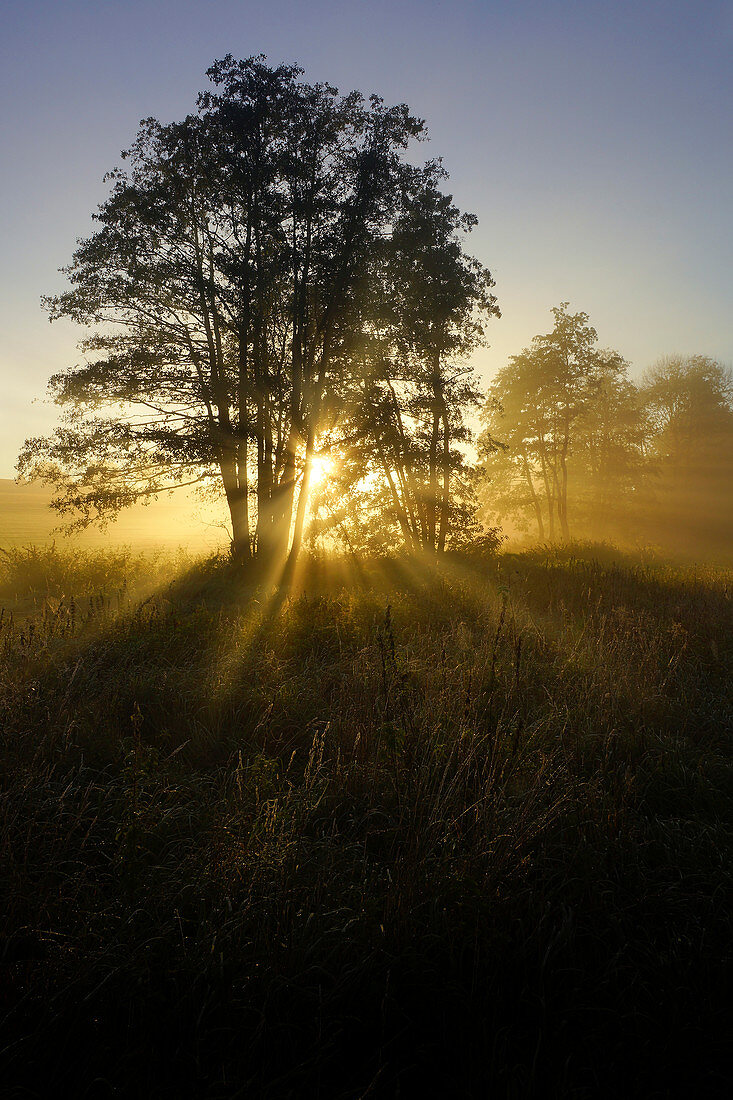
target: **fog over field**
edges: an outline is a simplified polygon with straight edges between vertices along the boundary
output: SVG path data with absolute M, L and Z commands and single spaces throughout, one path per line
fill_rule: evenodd
M 100 547 L 107 545 L 128 545 L 135 548 L 184 548 L 195 553 L 228 545 L 225 513 L 220 507 L 189 494 L 180 493 L 174 496 L 164 496 L 147 506 L 139 504 L 123 513 L 105 528 L 90 527 L 69 537 L 64 534 L 65 525 L 61 517 L 50 506 L 52 491 L 37 483 L 25 484 L 0 477 L 0 547 L 46 546 L 56 541 L 60 546 Z

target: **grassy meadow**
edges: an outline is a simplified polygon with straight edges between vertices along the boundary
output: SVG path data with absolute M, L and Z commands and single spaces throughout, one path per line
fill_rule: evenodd
M 0 925 L 1 997 L 0 1073 L 9 1097 L 510 1097 L 729 1096 L 733 964 L 733 572 L 630 557 L 603 547 L 576 547 L 432 564 L 397 557 L 385 560 L 306 558 L 287 596 L 220 556 L 195 560 L 118 551 L 8 550 L 0 559 L 1 869 L 5 897 Z

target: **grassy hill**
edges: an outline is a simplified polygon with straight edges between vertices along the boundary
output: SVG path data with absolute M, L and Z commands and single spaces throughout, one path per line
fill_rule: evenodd
M 645 564 L 615 554 L 502 554 L 481 566 L 424 566 L 410 560 L 306 562 L 290 595 L 268 589 L 230 564 L 215 559 L 171 580 L 150 578 L 144 602 L 129 600 L 129 557 L 95 575 L 88 557 L 72 601 L 73 569 L 57 564 L 65 595 L 19 627 L 6 614 L 0 624 L 0 756 L 3 779 L 0 868 L 7 896 L 0 926 L 3 1008 L 0 1060 L 7 1095 L 107 1095 L 147 1097 L 642 1097 L 729 1097 L 733 920 L 733 573 Z

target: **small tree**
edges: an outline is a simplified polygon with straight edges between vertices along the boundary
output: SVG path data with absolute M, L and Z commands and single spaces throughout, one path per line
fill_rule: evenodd
M 655 471 L 655 499 L 643 518 L 644 529 L 654 538 L 696 552 L 728 552 L 733 534 L 733 517 L 730 506 L 730 488 L 733 483 L 733 375 L 728 367 L 706 356 L 699 355 L 687 356 L 674 355 L 662 358 L 644 374 L 640 393 L 648 423 L 646 443 L 647 453 Z
M 492 381 L 483 415 L 484 429 L 480 442 L 488 475 L 497 482 L 495 491 L 487 486 L 483 494 L 500 514 L 517 516 L 522 524 L 531 513 L 540 539 L 570 538 L 569 501 L 579 505 L 584 494 L 594 496 L 596 504 L 624 491 L 624 476 L 639 463 L 642 434 L 634 391 L 627 378 L 627 365 L 618 353 L 597 349 L 597 334 L 585 313 L 570 313 L 568 302 L 552 310 L 556 322 L 551 333 L 535 337 L 530 348 L 511 358 Z
M 642 395 L 653 433 L 652 448 L 658 460 L 668 464 L 679 477 L 700 461 L 708 461 L 722 446 L 725 451 L 731 431 L 733 412 L 733 371 L 709 357 L 699 355 L 689 356 L 672 355 L 664 357 L 647 370 L 642 381 Z

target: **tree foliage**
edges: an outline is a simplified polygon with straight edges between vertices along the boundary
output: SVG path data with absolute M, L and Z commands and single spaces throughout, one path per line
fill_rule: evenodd
M 110 174 L 111 193 L 96 215 L 97 231 L 80 244 L 67 271 L 71 289 L 47 301 L 52 319 L 65 316 L 94 329 L 82 345 L 86 361 L 51 378 L 50 391 L 66 415 L 53 436 L 28 441 L 19 463 L 22 474 L 47 477 L 57 488 L 56 506 L 84 523 L 177 484 L 221 484 L 229 506 L 235 549 L 245 557 L 255 553 L 277 560 L 298 552 L 308 504 L 312 463 L 325 434 L 346 419 L 376 452 L 385 446 L 374 394 L 387 387 L 402 405 L 389 413 L 390 433 L 415 420 L 406 464 L 418 464 L 426 451 L 428 493 L 414 481 L 422 515 L 421 541 L 444 547 L 449 521 L 451 472 L 460 462 L 452 447 L 463 438 L 458 405 L 470 395 L 452 364 L 480 341 L 483 317 L 496 313 L 489 273 L 464 254 L 459 233 L 472 224 L 438 188 L 445 175 L 436 163 L 415 169 L 403 159 L 408 144 L 424 136 L 424 124 L 403 105 L 388 106 L 376 96 L 340 95 L 330 84 L 305 84 L 297 66 L 269 67 L 262 56 L 239 62 L 228 56 L 208 70 L 212 88 L 199 97 L 198 110 L 177 124 L 145 120 L 121 167 Z M 428 420 L 429 442 L 423 441 L 421 421 Z M 396 470 L 381 469 L 388 484 Z
M 533 528 L 540 541 L 570 538 L 572 534 L 658 540 L 685 545 L 685 530 L 695 532 L 698 547 L 708 534 L 721 546 L 731 525 L 722 515 L 728 512 L 729 487 L 733 478 L 733 386 L 729 369 L 704 356 L 669 356 L 651 367 L 638 385 L 630 379 L 628 365 L 616 351 L 599 349 L 597 334 L 586 313 L 571 313 L 567 302 L 553 310 L 555 325 L 549 334 L 535 337 L 530 348 L 511 358 L 492 380 L 483 413 L 483 431 L 479 442 L 486 470 L 481 492 L 484 516 L 509 520 L 522 532 Z
M 582 455 L 595 476 L 599 493 L 609 492 L 609 483 L 618 476 L 618 452 L 624 452 L 624 434 L 621 428 L 624 404 L 628 401 L 627 365 L 618 353 L 597 348 L 598 337 L 585 312 L 569 313 L 569 303 L 565 302 L 552 310 L 555 322 L 551 333 L 534 337 L 531 347 L 512 357 L 493 380 L 483 413 L 484 431 L 480 443 L 500 486 L 499 507 L 509 512 L 531 510 L 540 539 L 570 536 L 569 505 L 572 467 Z
M 324 510 L 318 530 L 331 528 L 344 534 L 349 517 L 357 517 L 347 538 L 353 546 L 360 540 L 359 527 L 365 514 L 384 529 L 383 544 L 392 545 L 400 536 L 410 548 L 441 554 L 452 534 L 455 542 L 475 527 L 476 503 L 464 446 L 472 437 L 465 414 L 481 400 L 474 373 L 465 360 L 483 340 L 485 320 L 498 314 L 491 273 L 464 251 L 463 239 L 475 223 L 474 217 L 462 215 L 438 186 L 446 175 L 438 163 L 411 173 L 400 213 L 380 258 L 380 269 L 371 279 L 369 338 L 363 345 L 358 374 L 338 448 L 340 456 L 338 500 Z
M 654 496 L 646 520 L 654 537 L 665 538 L 667 532 L 674 531 L 676 544 L 690 547 L 694 552 L 729 549 L 733 537 L 733 511 L 729 505 L 733 481 L 733 374 L 729 368 L 707 356 L 698 355 L 688 356 L 673 355 L 660 358 L 642 377 L 640 392 L 649 428 L 646 439 L 646 458 L 654 473 Z

